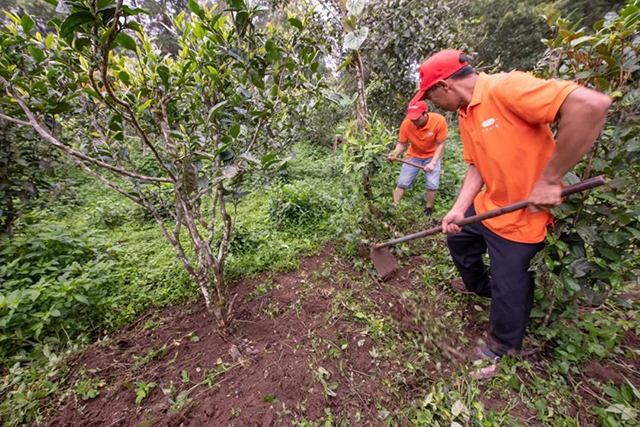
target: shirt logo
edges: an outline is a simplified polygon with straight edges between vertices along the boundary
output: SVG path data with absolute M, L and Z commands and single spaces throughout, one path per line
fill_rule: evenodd
M 495 118 L 490 118 L 488 119 L 483 121 L 482 123 L 482 127 L 481 131 L 484 132 L 492 131 L 493 130 L 500 127 L 500 120 Z
M 488 127 L 494 124 L 496 120 L 494 119 L 496 118 L 491 118 L 486 120 L 482 123 L 483 128 L 484 127 Z

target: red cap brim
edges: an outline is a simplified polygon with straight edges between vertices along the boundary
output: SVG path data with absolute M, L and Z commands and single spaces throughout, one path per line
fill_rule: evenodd
M 423 111 L 412 111 L 406 115 L 406 118 L 410 120 L 416 120 L 425 112 Z
M 426 90 L 420 90 L 414 97 L 409 104 L 410 105 L 414 104 L 425 99 L 426 97 L 426 91 L 428 90 L 424 89 Z

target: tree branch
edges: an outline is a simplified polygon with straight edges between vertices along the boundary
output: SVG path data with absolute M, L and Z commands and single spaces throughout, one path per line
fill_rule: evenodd
M 31 126 L 33 125 L 29 122 L 24 121 L 10 117 L 0 113 L 0 119 L 2 119 L 11 122 L 21 125 L 26 126 Z
M 9 88 L 9 82 L 0 75 L 0 81 L 5 85 L 5 89 L 17 102 L 29 119 L 29 126 L 31 126 L 47 141 L 55 147 L 73 157 L 93 164 L 128 177 L 143 180 L 157 182 L 173 182 L 172 180 L 165 178 L 146 176 L 131 172 L 125 169 L 120 168 L 90 157 L 65 145 L 60 142 L 49 132 L 45 128 L 38 120 L 36 116 L 31 111 L 26 103 L 26 101 L 15 92 Z

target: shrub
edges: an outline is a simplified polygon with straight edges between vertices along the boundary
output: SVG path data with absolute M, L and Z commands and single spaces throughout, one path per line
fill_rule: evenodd
M 271 199 L 268 216 L 270 220 L 278 226 L 287 228 L 290 232 L 303 231 L 308 231 L 321 225 L 323 218 L 327 218 L 329 213 L 334 209 L 334 202 L 324 194 L 320 192 L 310 184 L 306 183 L 296 183 L 292 184 L 286 184 L 275 188 L 273 196 Z
M 0 358 L 18 355 L 26 356 L 30 351 L 46 343 L 53 345 L 93 331 L 100 326 L 118 297 L 111 297 L 109 290 L 121 284 L 111 274 L 115 249 L 102 243 L 102 238 L 94 232 L 89 232 L 47 223 L 23 225 L 13 237 L 0 239 L 0 325 L 4 331 L 0 336 Z

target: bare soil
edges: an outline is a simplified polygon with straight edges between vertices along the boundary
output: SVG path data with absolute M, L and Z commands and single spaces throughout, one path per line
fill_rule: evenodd
M 403 330 L 409 333 L 422 327 L 415 320 L 415 307 L 408 306 L 401 295 L 404 290 L 419 290 L 422 285 L 416 272 L 426 261 L 420 257 L 409 257 L 397 273 L 384 283 L 378 282 L 371 272 L 357 272 L 328 245 L 320 254 L 304 258 L 298 271 L 241 280 L 234 285 L 233 292 L 238 294 L 236 319 L 225 337 L 220 334 L 212 317 L 201 302 L 148 313 L 133 324 L 90 347 L 70 361 L 72 382 L 84 380 L 97 384 L 98 396 L 87 401 L 68 393 L 44 424 L 48 426 L 287 426 L 301 420 L 319 420 L 331 412 L 355 426 L 384 426 L 379 408 L 396 408 L 424 394 L 424 376 L 417 377 L 407 373 L 400 395 L 390 393 L 387 383 L 413 359 L 409 353 L 401 365 L 374 358 L 376 343 L 370 334 L 363 333 L 367 326 L 351 315 L 347 317 L 335 296 L 339 291 L 351 291 L 356 301 L 364 282 L 374 283 L 366 292 L 380 314 L 392 317 Z M 471 304 L 465 330 L 448 334 L 438 344 L 444 363 L 433 363 L 427 375 L 430 381 L 449 375 L 472 358 L 475 343 L 485 327 L 476 321 L 476 311 Z M 585 368 L 584 375 L 603 381 L 623 381 L 616 369 L 594 363 Z M 139 406 L 135 402 L 140 382 L 156 384 Z M 444 308 L 438 303 L 420 308 L 432 316 L 444 315 Z M 485 402 L 486 407 L 499 409 L 501 401 Z M 527 408 L 522 408 L 522 417 L 529 416 Z

